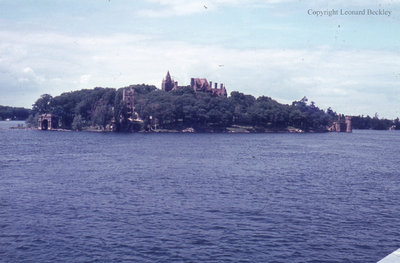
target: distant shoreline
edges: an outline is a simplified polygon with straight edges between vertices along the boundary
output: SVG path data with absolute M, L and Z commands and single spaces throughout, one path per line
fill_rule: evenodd
M 328 131 L 304 131 L 300 129 L 292 127 L 281 129 L 268 129 L 259 127 L 241 126 L 235 125 L 235 126 L 224 128 L 226 129 L 206 129 L 196 130 L 192 128 L 178 129 L 155 129 L 146 131 L 126 132 L 120 132 L 123 133 L 222 133 L 284 133 L 323 133 Z M 93 128 L 91 128 L 80 130 L 64 129 L 58 128 L 56 129 L 45 130 L 47 131 L 70 132 L 86 132 L 115 133 L 110 130 L 104 130 Z M 19 122 L 18 126 L 14 126 L 8 127 L 8 129 L 31 130 L 37 130 L 42 131 L 41 129 L 34 127 L 28 127 L 24 125 L 27 124 L 23 121 L 0 121 L 0 122 L 7 123 Z
M 212 130 L 190 131 L 170 129 L 160 129 L 148 131 L 126 132 L 118 132 L 124 134 L 172 134 L 170 133 L 179 134 L 185 134 L 189 133 L 202 134 L 269 134 L 274 134 L 295 133 L 299 134 L 303 133 L 305 134 L 316 133 L 320 134 L 325 133 L 331 133 L 325 130 L 321 131 L 312 131 L 314 130 L 305 131 L 291 127 L 287 129 L 264 129 L 263 131 L 257 130 L 250 131 L 248 130 L 231 130 L 233 127 L 229 127 L 225 130 Z M 56 129 L 46 130 L 43 132 L 66 132 L 101 133 L 116 133 L 109 130 L 102 130 L 93 128 L 93 129 L 76 130 L 66 129 Z M 0 129 L 21 130 L 32 130 L 43 131 L 35 127 L 19 126 L 12 126 L 10 127 L 5 127 Z M 1 120 L 0 123 L 11 123 L 16 122 L 25 123 L 24 121 L 16 120 L 9 121 Z M 355 129 L 353 130 L 363 131 L 367 130 L 371 131 L 376 129 Z M 392 130 L 375 130 L 378 131 L 394 131 Z
M 242 128 L 234 127 L 229 127 L 224 130 L 214 130 L 210 129 L 208 130 L 204 129 L 196 131 L 192 128 L 180 130 L 176 129 L 156 129 L 147 131 L 125 132 L 119 132 L 122 133 L 140 133 L 144 134 L 159 133 L 192 133 L 227 134 L 237 133 L 242 134 L 251 134 L 274 133 L 325 133 L 329 131 L 305 131 L 292 127 L 285 129 L 264 129 L 253 127 Z M 67 129 L 63 129 L 57 128 L 59 129 L 44 130 L 46 131 L 61 132 L 83 132 L 106 133 L 116 133 L 109 130 L 103 130 L 92 128 L 93 129 L 75 130 Z M 16 126 L 8 127 L 8 129 L 19 130 L 34 130 L 43 131 L 38 128 L 29 127 L 22 125 L 20 126 Z M 11 121 L 14 122 L 24 122 L 22 121 Z M 1 122 L 10 122 L 8 121 L 0 121 Z

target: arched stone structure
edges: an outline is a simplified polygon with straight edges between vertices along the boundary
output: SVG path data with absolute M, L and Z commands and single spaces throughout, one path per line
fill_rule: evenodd
M 58 127 L 58 118 L 56 115 L 50 114 L 41 114 L 38 119 L 38 129 L 41 130 L 50 130 L 57 129 Z
M 352 125 L 351 116 L 347 116 L 345 117 L 345 121 L 341 120 L 339 115 L 338 121 L 334 122 L 333 123 L 329 128 L 328 126 L 328 131 L 339 132 L 344 132 L 351 133 L 352 131 Z

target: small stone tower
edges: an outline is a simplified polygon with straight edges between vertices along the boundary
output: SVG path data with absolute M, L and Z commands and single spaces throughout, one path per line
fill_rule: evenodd
M 351 118 L 352 120 L 351 116 L 346 116 L 345 118 L 346 128 L 346 132 L 351 133 L 352 131 L 352 123 Z
M 134 112 L 134 90 L 131 86 L 130 88 L 127 88 L 123 89 L 123 103 L 124 101 L 127 108 L 128 108 L 130 113 L 133 114 Z
M 351 116 L 346 116 L 344 120 L 340 118 L 342 117 L 339 115 L 337 121 L 333 122 L 331 126 L 327 127 L 328 132 L 329 131 L 338 132 L 344 132 L 351 133 L 352 131 L 352 125 Z

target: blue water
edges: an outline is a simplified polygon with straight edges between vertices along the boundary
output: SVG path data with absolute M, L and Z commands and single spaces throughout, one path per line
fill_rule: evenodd
M 399 158 L 400 132 L 391 131 L 355 131 L 351 134 L 328 133 L 324 134 L 111 134 L 78 132 L 60 132 L 6 129 L 7 124 L 3 121 L 0 125 L 0 262 L 308 262 L 375 262 L 400 247 L 400 167 Z

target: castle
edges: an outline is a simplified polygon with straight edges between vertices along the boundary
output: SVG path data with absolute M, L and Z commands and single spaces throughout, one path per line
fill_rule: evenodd
M 195 92 L 201 92 L 210 93 L 213 95 L 218 96 L 222 96 L 227 97 L 227 92 L 225 86 L 221 83 L 219 89 L 218 87 L 218 83 L 214 83 L 214 89 L 212 86 L 212 81 L 208 82 L 206 78 L 191 78 L 191 81 L 190 86 L 194 91 Z M 170 75 L 169 71 L 168 71 L 166 76 L 164 80 L 163 78 L 162 85 L 162 90 L 166 91 L 177 90 L 178 88 L 178 82 L 173 80 Z
M 344 132 L 351 133 L 352 131 L 352 125 L 351 118 L 350 116 L 346 116 L 344 122 L 341 118 L 339 114 L 338 119 L 338 120 L 334 122 L 333 123 L 329 128 L 328 126 L 328 131 L 335 132 Z
M 210 93 L 217 96 L 222 96 L 227 97 L 227 94 L 225 86 L 221 83 L 220 86 L 220 88 L 218 88 L 218 83 L 214 83 L 214 88 L 212 88 L 212 81 L 208 82 L 207 79 L 203 78 L 191 78 L 191 88 L 193 88 L 195 92 L 205 92 Z

